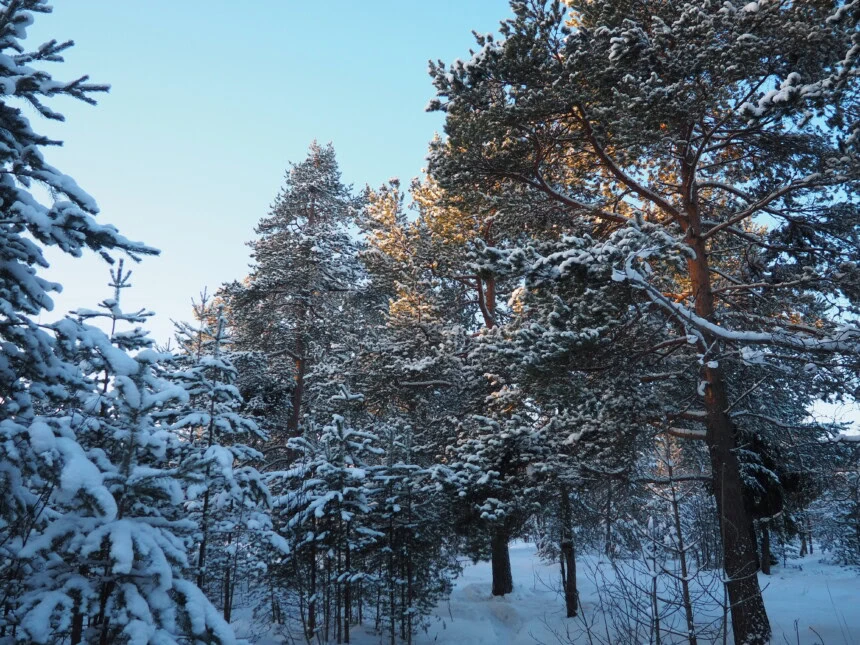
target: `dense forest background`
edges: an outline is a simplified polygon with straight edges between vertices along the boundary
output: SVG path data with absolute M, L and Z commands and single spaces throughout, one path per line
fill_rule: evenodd
M 291 164 L 269 210 L 255 227 L 250 273 L 194 300 L 193 322 L 176 322 L 176 340 L 158 347 L 144 330 L 150 311 L 122 309 L 134 262 L 158 252 L 97 220 L 96 202 L 42 155 L 55 142 L 36 133 L 22 107 L 47 119 L 63 120 L 48 104 L 59 95 L 90 102 L 108 87 L 87 80 L 56 81 L 46 70 L 71 44 L 54 41 L 28 48 L 25 29 L 50 7 L 42 0 L 0 0 L 0 204 L 0 610 L 0 643 L 233 643 L 235 618 L 300 642 L 349 642 L 353 626 L 363 625 L 392 643 L 409 642 L 452 588 L 465 556 L 491 562 L 493 596 L 514 590 L 509 544 L 518 537 L 534 542 L 541 558 L 559 564 L 560 600 L 569 619 L 581 615 L 576 566 L 583 554 L 600 553 L 614 563 L 612 632 L 586 634 L 590 642 L 769 643 L 771 631 L 758 574 L 819 548 L 838 565 L 860 566 L 860 482 L 856 432 L 810 415 L 821 402 L 855 404 L 860 350 L 858 240 L 860 2 L 791 2 L 515 1 L 498 37 L 480 35 L 468 60 L 429 66 L 446 133 L 430 143 L 426 178 L 359 189 L 343 184 L 333 145 L 311 144 L 306 157 Z M 60 285 L 43 278 L 48 246 L 74 257 L 94 251 L 109 261 L 110 286 L 104 300 L 49 324 L 43 320 Z

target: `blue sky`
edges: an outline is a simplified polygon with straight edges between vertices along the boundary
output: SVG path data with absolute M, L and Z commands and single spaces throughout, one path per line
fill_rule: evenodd
M 145 306 L 158 314 L 149 326 L 160 343 L 172 333 L 169 319 L 190 318 L 190 299 L 207 285 L 213 291 L 224 281 L 245 276 L 249 259 L 245 244 L 279 189 L 288 162 L 303 160 L 311 140 L 333 141 L 346 183 L 379 185 L 394 175 L 405 181 L 421 173 L 428 141 L 442 126 L 442 116 L 423 112 L 434 91 L 426 72 L 428 59 L 466 58 L 474 42 L 471 31 L 492 32 L 510 12 L 506 0 L 437 0 L 433 3 L 384 0 L 314 2 L 306 0 L 250 0 L 241 3 L 224 0 L 57 0 L 52 15 L 37 16 L 27 39 L 33 47 L 51 38 L 76 40 L 64 63 L 48 66 L 56 79 L 67 80 L 83 74 L 113 87 L 94 107 L 63 99 L 53 105 L 68 117 L 59 125 L 34 118 L 34 129 L 64 141 L 64 146 L 46 151 L 47 161 L 73 177 L 99 202 L 102 220 L 117 225 L 123 234 L 161 249 L 163 254 L 133 267 L 135 288 L 124 292 L 126 310 Z M 69 260 L 50 254 L 52 266 L 45 276 L 65 285 L 50 320 L 73 307 L 92 307 L 107 295 L 107 267 L 99 259 Z

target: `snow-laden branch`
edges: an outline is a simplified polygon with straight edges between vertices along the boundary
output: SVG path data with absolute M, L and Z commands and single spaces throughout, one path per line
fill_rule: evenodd
M 666 428 L 665 432 L 671 436 L 682 439 L 701 440 L 703 441 L 707 439 L 707 432 L 704 430 L 672 427 Z
M 426 381 L 404 381 L 400 382 L 400 385 L 406 387 L 452 387 L 455 385 L 449 381 L 441 380 L 428 380 Z
M 735 343 L 778 346 L 808 352 L 849 353 L 853 354 L 860 353 L 860 329 L 844 327 L 838 336 L 826 338 L 811 338 L 797 334 L 782 332 L 778 333 L 728 329 L 699 316 L 687 307 L 668 298 L 647 281 L 646 277 L 633 266 L 634 260 L 647 257 L 658 250 L 647 249 L 630 255 L 626 259 L 623 272 L 614 270 L 613 279 L 620 282 L 627 281 L 633 286 L 646 292 L 653 302 L 691 326 L 720 340 Z

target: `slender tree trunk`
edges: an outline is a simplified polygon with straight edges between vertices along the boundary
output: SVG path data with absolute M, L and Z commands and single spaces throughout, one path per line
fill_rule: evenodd
M 231 619 L 233 595 L 233 583 L 231 579 L 231 570 L 228 566 L 225 571 L 224 588 L 224 601 L 223 612 L 224 620 L 229 624 Z
M 767 575 L 771 575 L 771 554 L 770 537 L 769 524 L 766 520 L 762 520 L 759 524 L 761 536 L 761 556 L 760 560 L 762 573 Z
M 84 623 L 85 617 L 81 607 L 83 598 L 76 601 L 72 618 L 71 631 L 70 637 L 71 645 L 76 645 L 82 642 L 83 637 Z M 89 577 L 89 566 L 83 565 L 78 568 L 79 574 L 84 577 Z M 0 636 L 4 635 L 0 632 Z M 8 605 L 7 612 L 8 614 Z
M 328 643 L 330 635 L 331 609 L 331 560 L 326 554 L 325 559 L 325 568 L 323 584 L 324 606 L 323 605 L 324 639 Z
M 751 519 L 743 504 L 743 484 L 735 451 L 734 427 L 728 413 L 729 403 L 723 372 L 717 363 L 709 361 L 702 367 L 701 379 L 704 383 L 704 404 L 707 421 L 706 440 L 710 455 L 714 491 L 723 540 L 724 567 L 727 579 L 727 589 L 732 612 L 732 626 L 736 643 L 747 645 L 766 645 L 770 639 L 771 631 L 757 577 L 757 551 L 755 543 L 751 538 Z M 705 242 L 702 238 L 697 212 L 692 208 L 688 213 L 690 224 L 686 234 L 686 241 L 696 255 L 688 261 L 689 272 L 697 316 L 713 322 L 715 310 Z M 703 331 L 699 349 L 703 355 L 718 343 L 710 334 Z
M 333 597 L 334 601 L 334 606 L 333 621 L 336 643 L 340 645 L 342 636 L 342 601 L 341 576 L 343 571 L 342 566 L 342 551 L 339 544 L 338 546 L 334 569 Z
M 344 643 L 350 643 L 350 622 L 352 601 L 350 575 L 351 577 L 351 553 L 349 541 L 349 524 L 347 524 L 346 532 L 345 555 L 344 601 L 343 622 Z
M 396 641 L 396 599 L 395 576 L 394 548 L 393 539 L 393 528 L 390 523 L 389 529 L 391 538 L 388 567 L 389 607 L 390 617 L 389 615 L 390 627 L 389 633 L 390 639 L 390 645 L 395 645 Z
M 678 554 L 681 576 L 680 580 L 682 593 L 682 598 L 687 626 L 689 645 L 697 645 L 697 639 L 695 627 L 694 615 L 689 582 L 688 571 L 687 552 L 681 520 L 680 506 L 673 476 L 673 469 L 672 462 L 667 454 L 667 464 L 671 490 L 671 503 L 677 542 Z
M 507 533 L 502 526 L 495 530 L 492 537 L 491 547 L 492 581 L 492 595 L 497 596 L 501 596 L 513 592 L 513 584 Z
M 651 576 L 651 600 L 652 622 L 654 641 L 655 645 L 661 645 L 661 628 L 659 608 L 658 585 L 658 575 L 656 575 L 658 568 L 656 557 L 656 548 L 654 548 L 652 558 L 652 570 L 655 574 Z
M 79 608 L 76 608 L 72 618 L 70 640 L 71 645 L 77 645 L 82 642 L 84 619 L 84 615 L 80 612 Z
M 197 587 L 203 590 L 203 586 L 205 582 L 205 562 L 208 537 L 208 512 L 210 501 L 210 491 L 207 486 L 204 496 L 201 520 L 202 530 L 202 538 L 199 546 L 197 567 L 198 571 L 197 576 Z M 207 483 L 209 478 L 209 467 L 207 467 L 206 474 Z
M 560 498 L 562 530 L 560 547 L 562 562 L 563 582 L 566 610 L 567 618 L 575 617 L 578 612 L 579 599 L 577 586 L 574 536 L 572 524 L 572 513 L 569 495 L 566 486 L 560 486 Z
M 307 635 L 309 640 L 313 637 L 317 627 L 316 623 L 317 591 L 317 582 L 316 549 L 315 542 L 311 541 L 309 548 L 309 557 L 308 555 L 309 567 L 308 609 L 307 630 Z M 315 521 L 312 520 L 312 530 L 316 533 Z
M 574 544 L 572 539 L 565 539 L 561 544 L 562 556 L 566 566 L 566 574 L 564 584 L 564 590 L 566 609 L 566 615 L 568 618 L 577 616 L 578 610 L 578 593 L 576 581 L 576 568 Z
M 270 585 L 271 611 L 272 609 L 272 624 L 279 624 L 279 609 L 275 593 L 274 585 Z M 301 612 L 303 619 L 304 621 L 304 612 Z
M 611 508 L 612 502 L 612 495 L 613 491 L 611 482 L 609 482 L 608 487 L 605 510 L 605 553 L 607 557 L 611 559 L 613 556 L 612 533 Z
M 235 548 L 232 563 L 230 561 L 225 568 L 223 585 L 224 583 L 223 615 L 226 622 L 230 624 L 232 613 L 232 608 L 234 597 L 234 593 L 237 576 L 238 566 L 239 550 Z M 226 542 L 228 546 L 232 544 L 233 533 L 228 533 Z
M 377 585 L 376 602 L 375 628 L 377 632 L 381 632 L 382 618 L 382 608 L 383 604 L 382 595 L 382 584 Z
M 400 634 L 401 640 L 405 640 L 406 636 L 406 588 L 401 581 L 400 592 Z M 400 559 L 400 579 L 403 580 L 405 576 L 405 558 Z
M 209 483 L 211 466 L 207 465 L 205 475 L 206 488 L 201 516 L 202 536 L 198 556 L 198 565 L 197 586 L 202 592 L 205 582 L 205 564 L 208 539 L 208 515 L 210 503 L 210 492 Z M 211 396 L 209 403 L 209 421 L 207 431 L 207 440 L 206 445 L 207 449 L 213 445 L 215 438 L 215 397 Z M 201 361 L 202 343 L 202 330 L 198 334 L 198 349 L 197 362 Z M 219 322 L 217 338 L 220 342 L 221 335 L 223 328 L 223 323 Z M 216 345 L 215 358 L 219 355 L 218 345 Z
M 411 645 L 412 641 L 413 621 L 413 616 L 412 609 L 414 602 L 414 576 L 413 565 L 411 557 L 407 553 L 407 569 L 406 573 L 407 589 L 407 596 L 406 615 L 407 619 L 406 630 L 406 635 L 407 645 Z
M 291 397 L 291 404 L 292 408 L 288 424 L 288 430 L 291 436 L 298 436 L 304 390 L 304 382 L 306 367 L 306 361 L 304 357 L 305 347 L 303 336 L 303 330 L 300 326 L 295 348 L 295 364 L 296 374 L 294 388 Z
M 106 613 L 108 601 L 115 588 L 115 582 L 110 580 L 103 584 L 100 593 L 100 607 L 98 615 L 94 619 L 93 623 L 101 626 L 101 632 L 99 641 L 100 645 L 108 645 L 108 641 L 110 618 Z M 107 577 L 107 570 L 104 575 Z

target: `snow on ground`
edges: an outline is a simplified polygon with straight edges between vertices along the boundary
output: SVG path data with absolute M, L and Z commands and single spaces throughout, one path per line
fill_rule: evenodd
M 449 600 L 439 604 L 426 632 L 420 632 L 413 640 L 414 645 L 554 645 L 589 642 L 582 635 L 582 622 L 565 618 L 563 599 L 556 590 L 559 586 L 558 564 L 543 564 L 536 558 L 534 545 L 514 542 L 510 553 L 515 586 L 513 593 L 501 598 L 491 596 L 491 573 L 489 563 L 467 564 Z M 773 645 L 860 645 L 860 575 L 857 571 L 827 564 L 818 555 L 789 561 L 787 566 L 774 566 L 772 576 L 760 576 L 766 605 L 774 631 Z M 598 595 L 593 573 L 597 567 L 608 571 L 608 566 L 592 556 L 583 556 L 578 563 L 578 582 L 584 614 L 593 617 Z M 351 638 L 353 645 L 378 645 L 388 642 L 386 638 L 355 627 Z M 259 645 L 274 645 L 282 640 L 264 640 Z M 621 645 L 633 645 L 614 639 Z M 564 636 L 569 628 L 571 637 Z

